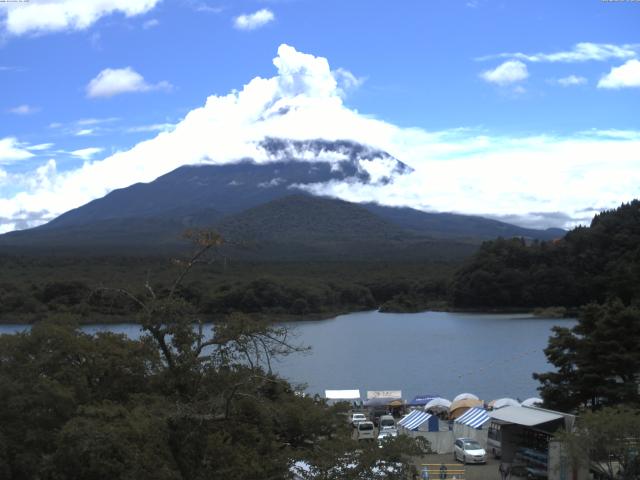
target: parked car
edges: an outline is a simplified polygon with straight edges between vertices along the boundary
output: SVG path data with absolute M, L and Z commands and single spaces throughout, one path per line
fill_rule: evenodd
M 363 421 L 358 423 L 356 427 L 357 431 L 357 436 L 358 440 L 374 440 L 375 438 L 374 430 L 374 426 L 373 422 L 369 421 Z
M 397 437 L 398 433 L 397 429 L 394 427 L 388 427 L 380 430 L 377 438 L 380 445 L 381 447 L 384 440 L 390 438 Z
M 396 426 L 394 418 L 392 415 L 387 414 L 379 417 L 378 425 L 381 430 L 387 428 L 395 428 Z
M 485 463 L 487 458 L 487 454 L 477 441 L 469 438 L 459 438 L 455 440 L 454 447 L 454 461 L 460 461 L 464 464 L 469 463 Z
M 360 422 L 367 421 L 367 417 L 362 413 L 353 413 L 349 418 L 351 425 L 355 428 Z

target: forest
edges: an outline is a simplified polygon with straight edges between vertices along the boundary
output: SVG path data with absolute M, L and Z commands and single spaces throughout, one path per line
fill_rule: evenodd
M 457 264 L 450 262 L 398 262 L 379 260 L 363 262 L 253 262 L 216 259 L 210 263 L 196 265 L 177 293 L 192 304 L 201 315 L 213 321 L 233 311 L 282 319 L 323 318 L 345 312 L 378 308 L 396 311 L 416 311 L 443 304 L 446 300 L 448 282 Z M 23 322 L 32 323 L 54 314 L 64 313 L 74 315 L 82 322 L 114 322 L 131 319 L 139 307 L 127 298 L 114 293 L 114 289 L 125 288 L 138 292 L 145 289 L 145 284 L 150 283 L 159 291 L 166 289 L 175 274 L 177 258 L 143 256 L 135 257 L 24 256 L 0 256 L 0 322 L 8 323 Z
M 276 357 L 304 352 L 306 347 L 291 342 L 286 327 L 277 327 L 237 313 L 212 327 L 192 323 L 193 305 L 178 292 L 187 275 L 210 244 L 180 266 L 168 288 L 158 292 L 149 283 L 141 293 L 121 288 L 117 293 L 137 305 L 135 320 L 140 323 L 145 334 L 138 341 L 105 331 L 92 336 L 81 331 L 69 313 L 57 313 L 24 332 L 0 337 L 0 478 L 59 480 L 109 480 L 113 478 L 143 480 L 291 478 L 294 465 L 305 465 L 305 478 L 314 479 L 403 478 L 415 471 L 410 457 L 428 451 L 428 444 L 404 437 L 365 444 L 352 439 L 345 403 L 329 407 L 323 399 L 302 394 L 303 386 L 293 386 L 272 372 L 271 363 Z
M 568 233 L 564 238 L 547 242 L 526 242 L 521 239 L 500 239 L 484 243 L 476 254 L 469 259 L 455 274 L 450 287 L 450 300 L 456 307 L 475 308 L 511 307 L 515 308 L 558 307 L 576 308 L 594 302 L 601 303 L 611 299 L 619 299 L 626 305 L 640 302 L 640 201 L 635 200 L 616 209 L 602 212 L 594 217 L 589 227 L 578 227 Z

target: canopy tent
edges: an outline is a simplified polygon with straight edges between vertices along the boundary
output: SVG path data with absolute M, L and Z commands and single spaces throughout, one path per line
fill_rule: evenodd
M 360 390 L 325 390 L 325 397 L 327 400 L 340 401 L 351 401 L 360 399 Z
M 483 406 L 483 402 L 481 400 L 466 398 L 467 399 L 456 400 L 452 403 L 449 409 L 450 418 L 454 419 L 459 417 L 471 408 L 475 407 L 479 407 Z
M 501 398 L 491 401 L 488 405 L 489 407 L 494 410 L 509 406 L 520 406 L 520 404 L 517 400 L 510 398 Z
M 426 424 L 427 428 L 426 431 L 438 431 L 439 427 L 438 418 L 420 410 L 414 410 L 398 422 L 398 425 L 408 430 L 418 430 Z
M 424 406 L 432 400 L 440 397 L 436 396 L 438 395 L 416 395 L 411 401 L 406 404 L 409 406 Z
M 453 399 L 454 404 L 457 401 L 468 399 L 479 400 L 479 399 L 476 395 L 469 393 L 462 393 L 458 395 Z
M 476 429 L 482 428 L 483 425 L 490 420 L 490 418 L 486 411 L 482 408 L 471 408 L 462 415 L 455 420 L 455 422 L 461 424 L 469 426 Z
M 438 397 L 431 400 L 425 404 L 424 409 L 429 410 L 433 409 L 434 410 L 440 409 L 441 410 L 448 410 L 451 406 L 451 401 L 441 397 Z
M 538 406 L 543 404 L 543 400 L 539 398 L 535 397 L 531 397 L 524 400 L 521 404 L 523 406 L 529 407 L 538 405 Z

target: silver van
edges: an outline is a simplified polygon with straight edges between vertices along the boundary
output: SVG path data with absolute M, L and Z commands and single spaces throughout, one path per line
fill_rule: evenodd
M 388 428 L 395 428 L 395 421 L 393 416 L 391 415 L 383 415 L 379 417 L 378 425 L 380 430 L 382 430 Z
M 357 431 L 357 440 L 363 440 L 367 439 L 370 440 L 375 440 L 374 430 L 374 426 L 373 422 L 369 421 L 364 421 L 359 423 L 358 423 L 356 427 Z

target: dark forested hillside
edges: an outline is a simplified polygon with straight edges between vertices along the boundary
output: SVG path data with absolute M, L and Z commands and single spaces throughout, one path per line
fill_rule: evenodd
M 557 306 L 573 307 L 592 302 L 601 302 L 609 298 L 620 298 L 626 305 L 640 300 L 640 201 L 635 200 L 612 210 L 603 212 L 595 216 L 589 227 L 579 227 L 570 232 L 562 239 L 550 242 L 535 242 L 529 245 L 518 239 L 505 240 L 501 239 L 484 243 L 477 253 L 456 273 L 452 288 L 452 296 L 455 305 L 461 307 L 534 307 Z

